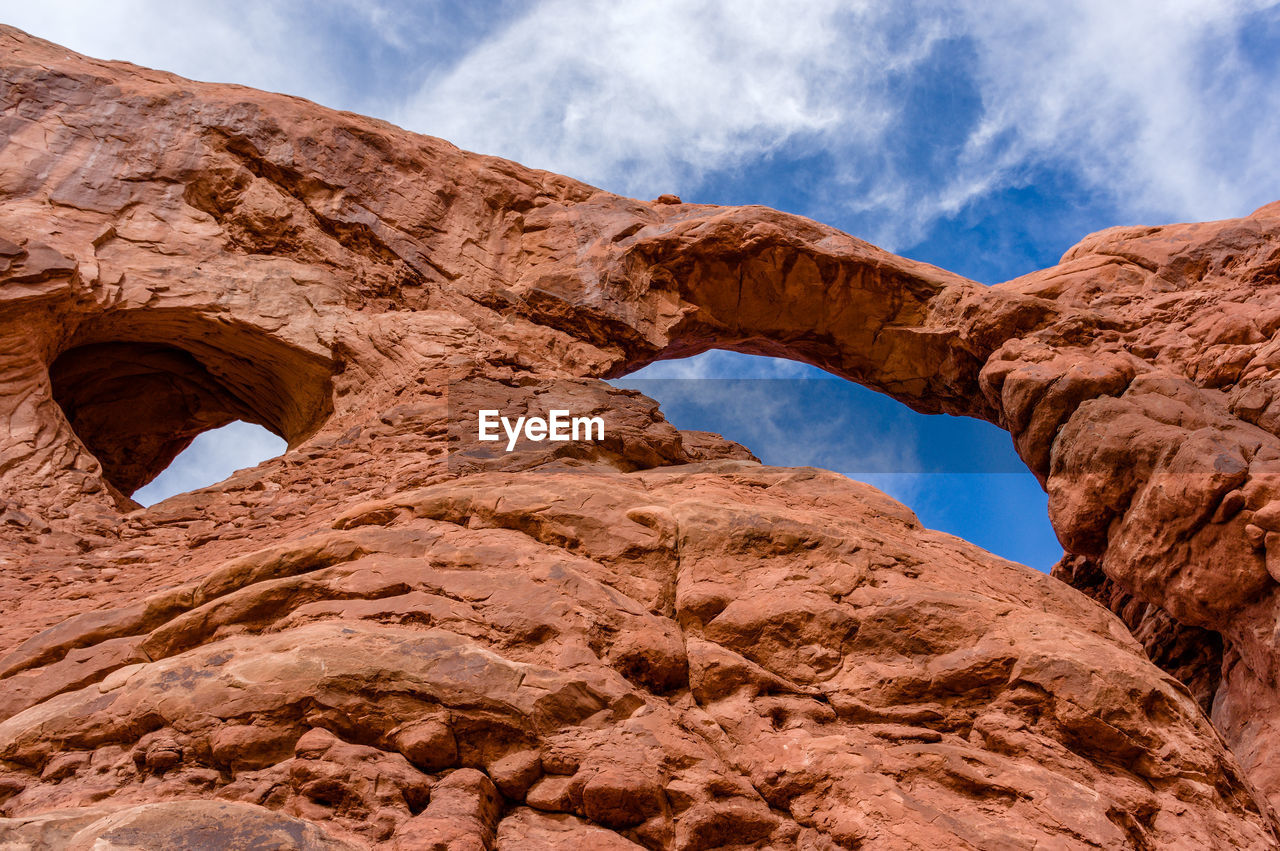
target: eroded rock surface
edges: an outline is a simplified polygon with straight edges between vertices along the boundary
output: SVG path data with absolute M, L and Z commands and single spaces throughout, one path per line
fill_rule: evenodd
M 1280 568 L 1280 382 L 1280 204 L 1231 222 L 1107 231 L 1085 239 L 1054 268 L 990 288 L 888 253 L 812 221 L 763 209 L 636 201 L 300 100 L 84 58 L 11 29 L 0 29 L 0 812 L 0 847 L 180 847 L 183 835 L 311 848 L 1248 848 L 1276 847 L 1276 591 Z M 742 446 L 671 428 L 650 401 L 597 380 L 713 347 L 804 359 L 922 409 L 983 417 L 1004 426 L 1051 495 L 1051 517 L 1069 554 L 1058 570 L 1120 616 L 1062 583 L 921 526 L 911 512 L 873 489 L 821 471 L 761 467 Z M 508 456 L 450 442 L 448 395 L 462 387 L 533 407 L 552 395 L 615 416 L 614 439 L 584 449 L 526 443 Z M 239 418 L 260 423 L 289 440 L 285 456 L 143 511 L 129 498 L 201 430 Z

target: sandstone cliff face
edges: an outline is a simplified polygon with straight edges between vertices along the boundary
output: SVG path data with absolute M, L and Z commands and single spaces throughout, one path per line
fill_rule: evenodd
M 1280 343 L 1280 204 L 1230 222 L 1107 231 L 1084 240 L 1057 267 L 991 288 L 894 256 L 817 223 L 769 210 L 636 201 L 303 101 L 80 57 L 11 29 L 0 29 L 0 785 L 0 847 L 175 847 L 183 837 L 215 847 L 600 848 L 1276 847 L 1273 803 L 1279 800 L 1275 610 L 1280 566 Z M 797 358 L 891 394 L 918 409 L 983 417 L 1004 426 L 1051 495 L 1051 518 L 1069 554 L 1057 571 L 1121 615 L 1057 581 L 920 526 L 911 512 L 872 489 L 821 471 L 762 467 L 741 446 L 671 428 L 648 400 L 596 380 L 714 347 Z M 449 465 L 449 395 L 462 386 L 531 401 L 544 391 L 615 412 L 619 439 L 572 455 L 539 444 Z M 261 423 L 290 441 L 287 455 L 144 511 L 128 499 L 200 431 L 235 419 Z

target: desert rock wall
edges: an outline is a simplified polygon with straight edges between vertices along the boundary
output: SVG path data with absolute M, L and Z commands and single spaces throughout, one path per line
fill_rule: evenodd
M 286 834 L 297 847 L 612 848 L 1033 846 L 1172 848 L 1276 846 L 1276 592 L 1280 578 L 1280 419 L 1272 408 L 1280 350 L 1280 204 L 1235 221 L 1108 230 L 1085 239 L 1056 266 L 991 288 L 889 253 L 813 221 L 762 208 L 637 201 L 297 99 L 90 59 L 11 29 L 0 29 L 0 808 L 0 841 L 59 849 L 205 830 L 229 846 Z M 1060 582 L 931 530 L 879 491 L 818 470 L 763 467 L 742 446 L 672 428 L 649 401 L 596 380 L 716 347 L 804 360 L 924 410 L 980 417 L 1001 425 L 1049 492 L 1051 518 L 1068 554 L 1057 571 L 1120 615 Z M 450 467 L 449 390 L 465 380 L 525 398 L 550 390 L 618 413 L 617 441 L 572 455 L 539 446 Z M 290 442 L 286 455 L 143 511 L 128 498 L 203 429 L 235 419 L 259 422 Z

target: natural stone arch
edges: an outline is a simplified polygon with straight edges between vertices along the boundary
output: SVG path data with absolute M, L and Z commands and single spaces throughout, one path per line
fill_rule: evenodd
M 102 465 L 105 482 L 126 497 L 152 480 L 200 433 L 239 420 L 258 424 L 295 446 L 319 429 L 332 408 L 329 367 L 259 330 L 177 311 L 155 310 L 102 315 L 85 322 L 49 366 L 50 391 L 79 439 Z
M 770 210 L 638 201 L 293 99 L 204 84 L 75 55 L 7 29 L 0 97 L 15 105 L 0 154 L 11 158 L 0 209 L 0 509 L 15 562 L 62 570 L 70 563 L 128 569 L 135 593 L 112 610 L 89 609 L 73 594 L 45 594 L 43 614 L 65 622 L 37 625 L 20 610 L 0 628 L 29 642 L 6 663 L 43 689 L 90 688 L 124 664 L 151 664 L 171 649 L 178 677 L 152 667 L 159 701 L 169 678 L 187 682 L 181 648 L 218 641 L 217 629 L 256 629 L 277 614 L 256 585 L 376 554 L 413 563 L 356 565 L 366 594 L 401 592 L 370 577 L 383 568 L 421 575 L 421 556 L 437 535 L 520 533 L 533 554 L 574 542 L 624 582 L 671 565 L 640 547 L 619 552 L 619 528 L 668 553 L 683 520 L 697 520 L 709 559 L 729 545 L 714 527 L 758 486 L 804 500 L 813 480 L 783 470 L 737 477 L 733 464 L 693 470 L 695 486 L 715 489 L 724 510 L 700 514 L 666 470 L 654 471 L 669 504 L 654 507 L 653 489 L 575 472 L 554 483 L 589 498 L 626 491 L 608 528 L 500 475 L 453 488 L 440 468 L 444 386 L 459 373 L 514 383 L 621 373 L 654 359 L 717 346 L 804 359 L 924 410 L 983 416 L 1010 429 L 1022 457 L 1051 491 L 1054 526 L 1072 551 L 1108 577 L 1090 590 L 1135 604 L 1134 632 L 1164 616 L 1221 633 L 1228 675 L 1213 704 L 1215 720 L 1265 794 L 1278 797 L 1275 615 L 1280 503 L 1276 259 L 1280 206 L 1232 222 L 1108 231 L 1086 239 L 1055 267 L 992 289 L 882 251 L 825 226 Z M 54 401 L 47 370 L 60 353 L 91 345 L 176 344 L 247 405 L 261 381 L 236 381 L 192 342 L 230 329 L 211 348 L 289 374 L 292 363 L 332 380 L 332 413 L 281 462 L 228 483 L 219 498 L 140 514 L 117 510 L 98 497 L 104 484 Z M 1271 830 L 1190 698 L 1136 655 L 1116 623 L 1061 586 L 932 538 L 880 498 L 844 484 L 843 519 L 875 503 L 886 531 L 952 553 L 983 593 L 952 612 L 964 624 L 998 623 L 1013 583 L 1026 624 L 1039 625 L 1048 599 L 1062 628 L 1088 621 L 1088 650 L 1070 662 L 1082 682 L 1094 671 L 1132 671 L 1141 688 L 1181 707 L 1166 753 L 1192 753 L 1221 772 L 1208 802 L 1168 789 L 1172 808 L 1211 819 L 1231 805 L 1251 836 Z M 1136 718 L 1127 735 L 1087 724 L 1070 728 L 1086 779 L 1128 760 L 1145 720 Z M 15 739 L 31 786 L 56 743 L 38 722 Z M 197 322 L 148 337 L 114 333 L 109 322 L 133 314 Z M 282 637 L 283 657 L 293 641 L 350 662 L 338 629 Z M 1099 712 L 1135 713 L 1124 688 L 1091 693 Z M 685 600 L 694 621 L 724 609 L 714 589 Z M 123 742 L 160 714 L 145 707 L 118 721 Z M 291 438 L 290 406 L 249 405 Z M 190 538 L 193 521 L 213 530 L 243 522 L 245 538 Z M 841 704 L 855 724 L 894 721 L 854 701 Z M 268 502 L 269 486 L 305 496 L 283 511 Z M 173 759 L 168 741 L 138 753 L 161 768 Z M 355 591 L 340 578 L 316 589 L 332 602 Z M 366 658 L 383 659 L 381 630 L 370 626 Z M 1120 824 L 1135 845 L 1156 824 Z M 43 703 L 50 693 L 6 688 L 6 695 Z M 1156 786 L 1169 779 L 1155 756 L 1145 767 Z M 498 512 L 492 495 L 509 491 L 523 500 Z M 1033 689 L 1019 692 L 1047 711 L 1058 703 Z M 250 741 L 244 728 L 219 731 L 221 743 Z M 755 671 L 759 695 L 786 688 Z M 856 535 L 828 542 L 819 528 L 812 536 L 837 552 Z M 82 716 L 56 712 L 48 711 L 75 733 Z M 248 660 L 260 652 L 250 635 L 236 645 Z M 746 620 L 730 638 L 749 652 Z M 915 582 L 907 568 L 886 574 L 891 582 Z M 678 638 L 657 649 L 679 655 Z M 1093 825 L 1110 831 L 1106 808 Z
M 1280 203 L 1238 220 L 1157 228 L 1117 228 L 1086 238 L 1056 266 L 991 288 L 889 254 L 817 223 L 763 209 L 685 207 L 669 213 L 598 198 L 573 206 L 574 233 L 596 229 L 596 242 L 578 252 L 576 274 L 526 272 L 533 315 L 544 321 L 590 325 L 605 309 L 636 331 L 606 374 L 624 373 L 653 360 L 717 347 L 799 359 L 893 396 L 916 410 L 981 416 L 1009 430 L 1020 456 L 1049 492 L 1051 520 L 1069 555 L 1055 572 L 1110 605 L 1142 639 L 1151 655 L 1188 684 L 1240 749 L 1249 771 L 1265 789 L 1280 790 L 1280 771 L 1273 760 L 1280 698 L 1274 687 L 1280 651 L 1272 625 L 1280 604 L 1280 512 L 1280 418 L 1277 397 L 1279 310 L 1270 306 L 1276 293 L 1275 254 L 1280 238 Z M 813 318 L 840 317 L 826 328 Z

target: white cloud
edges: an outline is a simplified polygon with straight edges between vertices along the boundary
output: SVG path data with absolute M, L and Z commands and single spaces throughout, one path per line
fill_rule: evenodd
M 118 0 L 110 3 L 69 0 L 65 2 L 20 2 L 5 0 L 2 18 L 6 23 L 96 58 L 122 60 L 203 81 L 232 82 L 272 91 L 282 91 L 330 102 L 338 95 L 331 70 L 324 66 L 316 33 L 309 29 L 287 2 L 253 2 L 234 0 L 218 3 L 178 2 L 171 0 Z
M 647 198 L 669 190 L 690 194 L 708 173 L 736 168 L 774 153 L 829 152 L 838 166 L 818 194 L 826 207 L 811 214 L 839 220 L 843 211 L 874 215 L 871 238 L 898 249 L 918 240 L 930 224 L 993 192 L 1023 183 L 1034 167 L 1065 168 L 1127 215 L 1157 219 L 1240 215 L 1280 194 L 1280 92 L 1270 74 L 1250 69 L 1235 48 L 1234 37 L 1265 4 L 1232 0 L 1084 0 L 1049 5 L 973 0 L 944 7 L 881 2 L 804 4 L 659 0 L 611 5 L 552 0 L 542 3 L 452 66 L 430 77 L 397 118 L 414 129 L 446 137 L 464 147 L 509 157 Z M 900 124 L 905 112 L 887 82 L 891 74 L 917 74 L 942 42 L 970 45 L 972 60 L 953 71 L 976 84 L 981 106 L 966 140 L 936 179 L 920 175 L 920 165 L 894 150 L 919 130 Z
M 1079 0 L 1050 4 L 995 0 L 918 4 L 873 0 L 813 0 L 802 5 L 765 0 L 650 0 L 603 4 L 580 0 L 479 4 L 393 0 L 340 0 L 320 7 L 293 0 L 174 3 L 170 0 L 38 3 L 0 0 L 3 20 L 93 56 L 122 58 L 200 79 L 231 81 L 305 96 L 333 106 L 369 112 L 469 148 L 560 171 L 616 191 L 649 198 L 668 190 L 693 197 L 707 175 L 738 172 L 770 156 L 829 155 L 831 173 L 813 178 L 809 214 L 831 222 L 856 221 L 861 235 L 899 250 L 917 241 L 936 220 L 1026 180 L 1035 168 L 1067 169 L 1123 216 L 1133 220 L 1198 219 L 1241 214 L 1280 195 L 1280 92 L 1271 69 L 1252 67 L 1236 43 L 1252 14 L 1280 17 L 1280 7 L 1261 0 Z M 915 125 L 901 94 L 926 72 L 937 76 L 940 52 L 959 44 L 968 50 L 941 82 L 975 86 L 979 112 L 965 119 L 958 147 L 932 147 L 935 129 Z M 914 138 L 943 162 L 926 164 L 904 151 Z
M 1010 181 L 1019 167 L 1032 162 L 1056 163 L 1076 169 L 1086 181 L 1113 192 L 1122 207 L 1140 215 L 1171 215 L 1199 219 L 1240 215 L 1280 195 L 1280 94 L 1270 73 L 1251 69 L 1236 44 L 1252 13 L 1280 14 L 1274 3 L 1215 0 L 1080 0 L 1065 4 L 971 3 L 962 23 L 966 31 L 979 44 L 977 69 L 986 107 L 981 124 L 972 135 L 962 160 L 963 180 L 992 174 L 997 181 Z M 978 185 L 972 195 L 979 197 L 985 188 Z
M 542 3 L 449 69 L 429 78 L 399 117 L 410 128 L 448 138 L 463 147 L 510 157 L 534 166 L 557 170 L 625 192 L 654 195 L 697 180 L 701 174 L 779 149 L 789 142 L 837 133 L 873 141 L 893 114 L 876 89 L 877 68 L 895 59 L 873 40 L 849 42 L 837 21 L 875 16 L 863 5 L 817 0 L 802 8 L 761 0 L 728 3 L 709 0 L 672 0 L 619 4 L 590 4 L 569 0 Z

